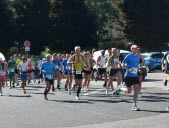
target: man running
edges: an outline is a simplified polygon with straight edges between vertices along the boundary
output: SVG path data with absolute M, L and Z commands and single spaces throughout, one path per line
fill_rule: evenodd
M 102 76 L 104 73 L 105 83 L 103 85 L 103 87 L 106 87 L 107 85 L 107 75 L 105 63 L 106 58 L 105 55 L 105 50 L 102 50 L 101 52 L 101 56 L 98 57 L 97 62 L 96 62 L 99 67 L 98 68 L 99 75 L 99 79 L 102 80 Z
M 10 61 L 8 62 L 8 72 L 9 73 L 8 76 L 10 80 L 10 90 L 13 87 L 14 88 L 15 86 L 14 84 L 15 84 L 15 80 L 17 80 L 15 79 L 15 72 L 17 68 L 17 65 L 15 61 L 13 56 L 10 57 Z M 11 85 L 11 84 L 13 84 Z M 13 85 L 13 86 L 12 85 Z
M 21 82 L 22 80 L 21 86 L 23 89 L 24 94 L 26 94 L 26 90 L 25 90 L 27 78 L 28 76 L 28 65 L 27 58 L 23 58 L 23 60 L 20 64 L 19 66 L 20 72 L 20 76 Z
M 132 54 L 127 55 L 124 59 L 122 65 L 126 70 L 125 77 L 125 86 L 126 84 L 127 88 L 118 87 L 116 92 L 118 92 L 122 91 L 126 93 L 130 94 L 132 90 L 132 85 L 134 89 L 134 95 L 133 99 L 134 103 L 132 109 L 134 111 L 138 111 L 139 109 L 137 105 L 138 96 L 139 86 L 138 71 L 140 59 L 140 56 L 138 54 L 138 46 L 136 45 L 132 45 L 131 48 Z
M 54 83 L 54 74 L 56 70 L 56 67 L 52 61 L 51 63 L 52 56 L 51 55 L 47 55 L 46 59 L 47 57 L 47 62 L 44 62 L 42 65 L 42 71 L 44 74 L 45 79 L 46 83 L 46 87 L 44 92 L 44 96 L 45 100 L 48 100 L 47 95 L 49 92 L 51 88 L 51 87 Z
M 74 64 L 74 69 L 75 81 L 77 88 L 78 86 L 76 98 L 78 101 L 80 99 L 79 96 L 79 95 L 81 91 L 82 85 L 82 73 L 83 59 L 83 55 L 80 54 L 81 49 L 80 46 L 76 46 L 75 49 L 75 55 L 71 56 L 68 61 L 68 64 Z

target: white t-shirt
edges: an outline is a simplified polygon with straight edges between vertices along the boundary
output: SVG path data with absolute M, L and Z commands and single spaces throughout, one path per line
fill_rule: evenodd
M 20 64 L 21 68 L 21 72 L 24 72 L 28 70 L 28 62 L 23 63 L 22 61 Z
M 42 65 L 42 62 L 43 61 L 39 60 L 37 62 L 37 66 L 39 69 Z

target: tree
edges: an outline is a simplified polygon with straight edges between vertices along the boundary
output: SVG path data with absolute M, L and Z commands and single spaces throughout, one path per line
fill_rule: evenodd
M 8 1 L 6 0 L 1 0 L 0 3 L 0 40 L 3 45 L 1 45 L 0 49 L 2 50 L 3 48 L 3 50 L 10 47 L 10 42 L 12 41 L 14 32 L 13 31 L 13 22 L 11 16 L 12 18 L 13 14 L 11 10 L 9 8 Z
M 136 43 L 140 45 L 146 49 L 155 49 L 159 50 L 159 51 L 165 47 L 164 43 L 169 41 L 169 35 L 168 37 L 169 30 L 169 19 L 168 15 L 169 7 L 169 2 L 165 0 L 164 1 L 154 0 L 124 0 L 123 2 L 118 4 L 118 6 L 122 13 L 118 16 L 123 20 L 118 20 L 120 25 L 119 26 L 121 27 L 124 34 L 124 37 L 128 39 L 128 41 L 131 41 Z
M 114 28 L 115 17 L 117 17 L 117 11 L 113 2 L 111 1 L 113 0 L 85 0 L 85 2 L 89 10 L 95 17 L 95 22 L 97 26 L 98 30 L 98 33 L 101 34 L 102 34 L 103 31 L 106 25 L 110 27 Z
M 47 0 L 18 0 L 14 2 L 14 7 L 16 14 L 15 20 L 17 28 L 17 38 L 18 42 L 23 42 L 21 43 L 22 45 L 25 40 L 29 40 L 31 43 L 31 53 L 36 54 L 37 54 L 44 50 L 46 45 L 50 42 L 50 32 L 51 24 L 49 15 L 50 11 L 50 2 Z
M 53 39 L 55 42 L 55 47 L 58 47 L 58 49 L 62 49 L 64 51 L 69 51 L 73 50 L 74 46 L 79 45 L 83 48 L 88 48 L 97 47 L 97 27 L 95 23 L 95 19 L 93 15 L 89 12 L 87 7 L 85 4 L 84 0 L 54 0 L 51 17 L 53 21 L 53 29 L 55 32 L 55 36 L 54 34 Z

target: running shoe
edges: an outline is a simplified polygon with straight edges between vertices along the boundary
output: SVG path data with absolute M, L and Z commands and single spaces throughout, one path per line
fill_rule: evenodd
M 138 97 L 141 98 L 143 96 L 140 94 L 138 94 Z
M 47 96 L 45 96 L 44 99 L 47 100 L 48 100 Z
M 140 110 L 135 103 L 134 105 L 133 103 L 133 106 L 131 110 L 134 111 L 139 111 Z
M 60 85 L 57 85 L 57 89 L 60 90 Z
M 105 87 L 106 89 L 107 85 L 106 81 L 103 85 L 104 89 Z
M 53 86 L 52 89 L 53 93 L 55 90 L 55 88 Z
M 68 94 L 71 95 L 71 90 L 68 90 Z
M 40 84 L 40 81 L 38 81 L 38 84 Z
M 15 85 L 13 85 L 13 88 L 15 88 Z
M 168 111 L 169 111 L 169 106 L 165 109 Z
M 77 100 L 81 100 L 80 99 L 77 95 L 76 98 Z
M 164 81 L 164 85 L 167 86 L 167 84 L 168 80 L 166 78 Z
M 115 92 L 116 95 L 119 95 L 121 91 L 121 88 L 123 88 L 119 85 Z
M 107 88 L 106 90 L 106 96 L 110 95 L 109 94 L 109 90 Z
M 89 91 L 89 87 L 88 88 L 87 86 L 86 91 Z
M 3 94 L 4 93 L 0 92 L 0 96 L 3 96 Z

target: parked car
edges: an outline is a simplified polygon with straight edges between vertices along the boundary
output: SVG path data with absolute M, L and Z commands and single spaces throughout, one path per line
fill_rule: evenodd
M 131 54 L 131 52 L 126 50 L 120 50 L 120 61 L 122 62 L 125 57 L 129 54 Z M 101 55 L 101 51 L 98 51 L 94 52 L 94 53 L 93 57 L 96 62 L 97 60 L 97 58 Z M 93 68 L 94 74 L 95 79 L 98 75 L 98 67 L 96 64 Z M 142 68 L 143 76 L 143 81 L 147 75 L 147 69 L 146 68 Z M 127 70 L 122 68 L 122 76 L 124 79 L 124 75 L 126 71 Z M 105 51 L 105 56 L 108 56 L 108 50 Z
M 148 52 L 146 53 L 142 53 L 142 55 L 144 58 L 145 63 L 147 66 L 147 71 L 150 72 L 156 70 L 161 69 L 162 62 L 161 62 L 163 55 L 162 53 L 158 52 Z

